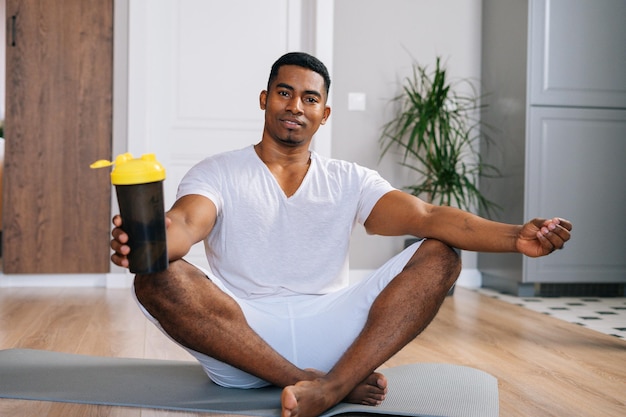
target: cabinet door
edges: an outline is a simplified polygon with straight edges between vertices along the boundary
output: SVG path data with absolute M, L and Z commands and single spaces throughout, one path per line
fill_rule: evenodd
M 626 0 L 532 0 L 530 10 L 529 57 L 530 67 L 530 105 L 549 105 L 626 108 L 626 31 L 624 27 L 626 20 Z
M 624 214 L 626 203 L 626 165 L 623 160 L 626 155 L 626 110 L 559 109 L 534 107 L 530 111 L 529 139 L 527 148 L 526 201 L 526 218 L 538 217 L 562 216 L 573 221 L 574 226 L 572 240 L 566 244 L 566 250 L 556 252 L 549 257 L 534 259 L 524 258 L 524 282 L 599 282 L 626 282 L 626 218 Z
M 7 0 L 6 96 L 5 159 L 3 213 L 3 273 L 101 273 L 109 271 L 110 187 L 107 172 L 90 171 L 89 164 L 97 159 L 111 157 L 112 79 L 112 0 Z

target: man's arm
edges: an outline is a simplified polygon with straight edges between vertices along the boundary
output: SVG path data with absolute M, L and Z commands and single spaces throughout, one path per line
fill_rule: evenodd
M 472 251 L 489 252 L 519 252 L 532 257 L 547 255 L 556 249 L 560 249 L 570 237 L 571 223 L 563 219 L 534 219 L 523 225 L 513 225 L 488 220 L 456 208 L 429 204 L 409 194 L 399 191 L 390 191 L 377 202 L 365 224 L 368 233 L 391 236 L 410 235 L 436 239 L 458 248 Z
M 168 256 L 170 261 L 182 258 L 189 252 L 191 246 L 205 238 L 211 231 L 215 223 L 217 215 L 217 210 L 214 204 L 208 198 L 198 195 L 188 195 L 177 200 L 173 206 L 166 214 L 167 240 Z M 113 239 L 110 244 L 114 252 L 111 258 L 115 264 L 124 267 L 128 267 L 128 261 L 127 257 L 130 249 L 127 244 L 128 236 L 122 229 L 123 219 L 118 214 L 112 219 L 115 226 L 112 232 Z
M 215 223 L 217 215 L 217 210 L 213 202 L 204 196 L 196 195 L 186 195 L 175 202 L 173 206 L 166 215 L 168 255 L 170 261 L 179 259 L 186 255 L 194 244 L 204 239 L 211 231 Z

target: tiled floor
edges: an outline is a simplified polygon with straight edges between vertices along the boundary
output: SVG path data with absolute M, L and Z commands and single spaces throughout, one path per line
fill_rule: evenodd
M 626 297 L 519 297 L 484 288 L 476 290 L 483 294 L 514 304 L 592 329 L 607 334 L 626 340 Z

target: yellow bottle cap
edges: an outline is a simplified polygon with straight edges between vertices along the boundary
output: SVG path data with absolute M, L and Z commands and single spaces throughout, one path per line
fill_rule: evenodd
M 113 185 L 129 185 L 147 183 L 161 181 L 165 179 L 165 170 L 161 164 L 156 160 L 155 154 L 144 154 L 139 158 L 133 158 L 132 153 L 125 153 L 116 157 L 115 161 L 101 160 L 94 162 L 89 167 L 93 169 L 107 167 L 115 165 L 111 173 L 111 181 Z

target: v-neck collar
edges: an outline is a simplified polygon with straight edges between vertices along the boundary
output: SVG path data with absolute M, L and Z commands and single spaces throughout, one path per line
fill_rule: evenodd
M 309 151 L 309 163 L 306 171 L 298 187 L 293 194 L 289 195 L 283 190 L 278 180 L 272 172 L 268 166 L 261 158 L 256 151 L 253 144 L 251 148 L 253 154 L 256 159 L 263 167 L 265 171 L 266 175 L 269 175 L 274 186 L 278 190 L 285 200 L 290 200 L 297 196 L 301 191 L 304 185 L 305 186 L 311 170 L 311 167 L 315 160 L 315 155 L 313 151 Z

